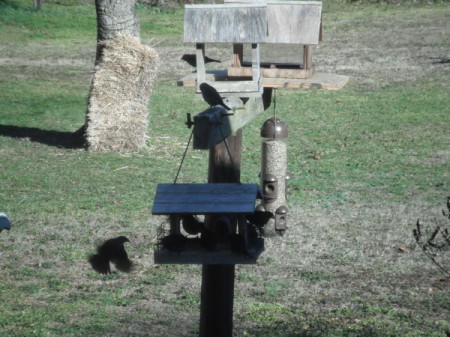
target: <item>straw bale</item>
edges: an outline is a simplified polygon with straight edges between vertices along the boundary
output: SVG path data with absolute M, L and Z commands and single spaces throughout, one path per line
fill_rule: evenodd
M 146 144 L 148 124 L 148 104 L 151 91 L 157 75 L 158 55 L 153 48 L 141 44 L 138 38 L 119 34 L 116 38 L 103 41 L 104 46 L 101 59 L 96 67 L 90 93 L 87 115 L 87 122 L 86 139 L 89 150 L 97 151 L 130 149 L 132 150 L 144 148 Z

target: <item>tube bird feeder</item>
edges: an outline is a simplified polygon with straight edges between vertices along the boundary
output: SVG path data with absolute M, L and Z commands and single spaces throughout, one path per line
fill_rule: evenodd
M 257 207 L 262 210 L 271 212 L 274 216 L 264 227 L 263 232 L 264 236 L 272 236 L 276 233 L 282 235 L 287 230 L 287 217 L 288 209 L 286 206 L 286 199 L 287 163 L 287 143 L 288 131 L 286 123 L 276 118 L 272 118 L 265 121 L 261 129 L 261 160 L 260 187 L 262 195 L 262 203 Z

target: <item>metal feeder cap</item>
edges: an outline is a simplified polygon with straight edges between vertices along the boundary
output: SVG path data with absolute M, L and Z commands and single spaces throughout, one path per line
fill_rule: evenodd
M 265 121 L 261 129 L 260 136 L 264 138 L 287 138 L 288 136 L 288 131 L 286 123 L 277 118 L 272 118 Z
M 275 213 L 278 214 L 287 214 L 289 211 L 287 207 L 285 206 L 280 206 L 276 211 Z

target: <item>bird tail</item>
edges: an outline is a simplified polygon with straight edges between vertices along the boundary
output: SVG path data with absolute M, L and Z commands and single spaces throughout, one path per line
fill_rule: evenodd
M 123 259 L 118 259 L 112 260 L 112 261 L 117 269 L 120 271 L 128 273 L 132 271 L 133 265 L 132 261 L 127 258 Z

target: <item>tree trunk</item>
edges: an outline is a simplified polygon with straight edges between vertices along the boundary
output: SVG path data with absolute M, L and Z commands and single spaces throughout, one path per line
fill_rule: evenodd
M 138 18 L 135 13 L 135 8 L 136 0 L 95 0 L 97 20 L 97 46 L 95 64 L 96 66 L 100 61 L 103 49 L 103 45 L 98 42 L 113 38 L 118 34 L 124 34 L 134 36 L 139 38 L 140 34 L 140 27 Z M 73 145 L 82 147 L 86 145 L 86 135 L 87 125 L 86 122 L 83 126 L 73 133 L 72 140 Z M 35 1 L 41 2 L 45 0 L 36 0 Z
M 100 59 L 102 50 L 102 45 L 98 42 L 113 38 L 118 34 L 124 34 L 139 37 L 140 35 L 140 30 L 139 21 L 135 13 L 135 6 L 136 0 L 95 0 L 97 19 L 97 44 L 96 65 Z
M 35 6 L 36 9 L 39 10 L 40 10 L 44 1 L 45 0 L 34 0 Z

